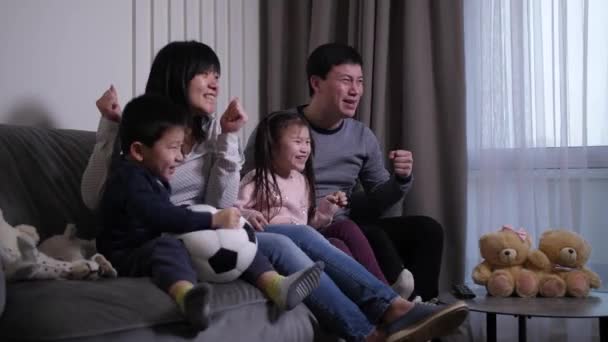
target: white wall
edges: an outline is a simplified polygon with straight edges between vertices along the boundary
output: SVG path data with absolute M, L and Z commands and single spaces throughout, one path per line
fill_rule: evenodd
M 0 123 L 43 125 L 52 127 L 95 130 L 99 116 L 94 105 L 96 99 L 111 83 L 117 87 L 123 105 L 133 96 L 143 92 L 153 55 L 169 41 L 189 39 L 201 40 L 216 50 L 222 65 L 221 88 L 218 109 L 223 110 L 232 96 L 240 96 L 251 118 L 247 133 L 258 119 L 259 89 L 259 0 L 169 0 L 2 0 L 0 7 Z

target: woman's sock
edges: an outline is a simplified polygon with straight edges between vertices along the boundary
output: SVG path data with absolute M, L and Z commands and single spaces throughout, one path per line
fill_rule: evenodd
M 291 310 L 305 299 L 314 289 L 318 287 L 320 278 L 324 267 L 324 263 L 319 261 L 307 268 L 297 272 L 287 277 L 278 275 L 272 278 L 267 287 L 263 289 L 273 302 L 282 310 Z

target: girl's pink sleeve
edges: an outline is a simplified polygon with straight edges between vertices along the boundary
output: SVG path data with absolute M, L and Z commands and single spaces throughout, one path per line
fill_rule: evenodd
M 326 198 L 322 198 L 319 204 L 316 209 L 313 219 L 309 223 L 309 225 L 317 229 L 325 227 L 331 224 L 333 220 L 334 215 L 339 209 L 338 205 L 330 203 Z
M 253 176 L 255 171 L 251 171 L 245 175 L 241 181 L 238 196 L 236 202 L 233 206 L 240 210 L 242 217 L 248 220 L 251 215 L 255 213 L 259 213 L 259 211 L 255 209 L 255 204 L 253 200 L 254 187 Z

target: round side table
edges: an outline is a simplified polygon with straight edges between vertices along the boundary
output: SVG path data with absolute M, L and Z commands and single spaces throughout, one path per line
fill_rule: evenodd
M 475 294 L 475 298 L 463 301 L 468 305 L 470 311 L 486 313 L 487 337 L 487 342 L 496 342 L 496 315 L 512 315 L 518 317 L 518 334 L 520 342 L 526 342 L 526 317 L 577 318 L 599 318 L 599 333 L 601 342 L 608 342 L 608 292 L 591 292 L 587 298 L 572 298 L 568 297 L 552 298 L 535 297 L 531 298 L 508 297 L 506 298 L 489 296 L 483 287 L 469 285 Z M 439 300 L 444 303 L 449 304 L 459 300 L 450 293 L 446 292 L 439 295 Z

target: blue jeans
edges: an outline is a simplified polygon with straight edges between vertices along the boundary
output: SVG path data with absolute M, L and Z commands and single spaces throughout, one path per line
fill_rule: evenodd
M 309 266 L 315 261 L 323 261 L 325 265 L 325 271 L 321 278 L 319 287 L 313 291 L 305 301 L 315 316 L 329 329 L 348 340 L 361 340 L 372 332 L 386 310 L 397 295 L 392 289 L 381 282 L 356 261 L 333 246 L 320 234 L 312 228 L 307 226 L 285 225 L 268 225 L 264 231 L 257 234 L 259 247 L 280 274 L 290 274 Z

